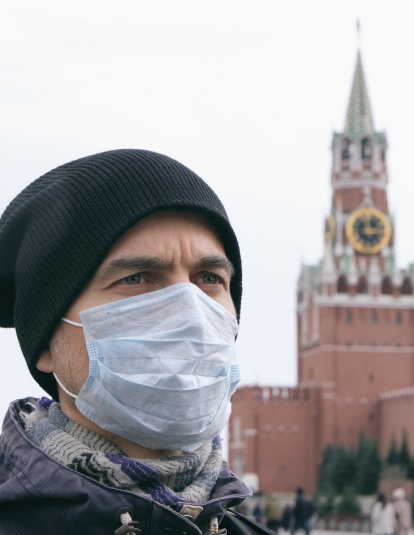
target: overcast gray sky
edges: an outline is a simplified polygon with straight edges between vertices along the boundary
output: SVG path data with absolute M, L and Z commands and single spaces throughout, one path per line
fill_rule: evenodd
M 414 118 L 413 0 L 288 0 L 185 0 L 61 1 L 21 1 L 3 3 L 0 13 L 0 64 L 2 83 L 0 87 L 0 211 L 31 181 L 56 166 L 91 153 L 122 147 L 143 148 L 162 152 L 183 162 L 207 181 L 222 198 L 240 241 L 244 263 L 244 296 L 238 350 L 244 383 L 290 385 L 296 382 L 295 289 L 301 258 L 307 263 L 317 262 L 322 253 L 323 218 L 330 211 L 330 144 L 332 131 L 343 126 L 356 55 L 356 17 L 361 19 L 363 61 L 377 129 L 386 129 L 389 138 L 390 200 L 396 219 L 398 265 L 403 266 L 414 260 L 413 223 L 414 176 L 412 158 Z M 27 371 L 13 331 L 1 329 L 0 414 L 5 412 L 8 402 L 19 397 L 42 393 Z

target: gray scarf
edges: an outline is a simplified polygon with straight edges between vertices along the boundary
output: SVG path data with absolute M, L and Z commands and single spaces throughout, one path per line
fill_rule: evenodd
M 218 436 L 211 442 L 205 444 L 193 452 L 175 456 L 170 456 L 155 460 L 149 459 L 139 460 L 128 457 L 111 442 L 67 417 L 61 410 L 59 403 L 44 397 L 37 401 L 31 413 L 20 413 L 25 431 L 29 439 L 45 453 L 60 464 L 94 479 L 108 486 L 129 491 L 141 495 L 147 496 L 164 505 L 174 506 L 180 503 L 198 504 L 207 501 L 216 482 L 222 465 L 221 440 Z

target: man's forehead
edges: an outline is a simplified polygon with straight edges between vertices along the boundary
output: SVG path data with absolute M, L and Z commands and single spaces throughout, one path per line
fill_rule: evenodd
M 202 214 L 190 211 L 167 210 L 154 213 L 144 218 L 128 229 L 113 245 L 109 250 L 106 259 L 110 258 L 113 254 L 118 255 L 120 251 L 125 252 L 125 248 L 129 248 L 133 242 L 145 242 L 146 247 L 150 247 L 154 252 L 157 247 L 165 246 L 169 244 L 172 245 L 180 239 L 192 238 L 195 245 L 200 244 L 200 246 L 208 241 L 210 241 L 223 250 L 222 241 L 212 221 Z
M 206 216 L 190 211 L 179 211 L 159 211 L 143 219 L 126 231 L 111 248 L 94 275 L 99 278 L 111 276 L 121 271 L 144 271 L 152 269 L 173 269 L 176 261 L 175 254 L 180 247 L 180 243 L 182 239 L 190 238 L 192 242 L 191 254 L 187 255 L 186 262 L 190 268 L 202 267 L 206 269 L 211 268 L 222 269 L 232 275 L 234 270 L 232 263 L 227 258 L 220 238 L 213 224 Z

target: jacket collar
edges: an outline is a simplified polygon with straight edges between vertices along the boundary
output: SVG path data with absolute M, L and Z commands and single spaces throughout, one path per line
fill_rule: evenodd
M 152 533 L 150 526 L 171 525 L 170 529 L 180 529 L 189 533 L 207 533 L 209 521 L 212 516 L 217 516 L 220 521 L 228 508 L 239 504 L 252 493 L 229 469 L 228 465 L 224 462 L 217 482 L 212 492 L 210 500 L 199 505 L 203 508 L 194 523 L 178 513 L 184 504 L 178 506 L 177 511 L 127 491 L 111 488 L 61 465 L 43 452 L 28 440 L 20 422 L 19 413 L 30 409 L 29 403 L 36 403 L 33 397 L 12 402 L 4 421 L 2 434 L 0 438 L 0 503 L 24 500 L 41 500 L 45 515 L 53 515 L 52 509 L 56 509 L 55 515 L 61 516 L 61 509 L 69 503 L 74 516 L 66 514 L 68 526 L 76 532 L 77 525 L 82 526 L 82 520 L 88 524 L 91 518 L 97 518 L 97 526 L 106 526 L 102 533 L 108 533 L 108 523 L 113 524 L 116 512 L 123 507 L 133 507 L 141 529 L 147 525 L 148 533 Z M 96 533 L 100 533 L 98 527 Z

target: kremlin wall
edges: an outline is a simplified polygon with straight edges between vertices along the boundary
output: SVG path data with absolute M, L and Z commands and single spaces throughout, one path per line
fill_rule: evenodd
M 229 429 L 229 457 L 231 469 L 238 475 L 255 479 L 260 490 L 271 492 L 292 492 L 301 485 L 309 494 L 316 489 L 319 459 L 323 450 L 328 444 L 340 443 L 347 447 L 356 447 L 360 433 L 378 438 L 381 455 L 387 455 L 393 435 L 400 443 L 403 432 L 407 433 L 410 445 L 414 447 L 414 265 L 401 269 L 397 267 L 394 245 L 395 241 L 393 216 L 388 211 L 387 191 L 388 181 L 386 135 L 375 130 L 360 54 L 358 54 L 343 132 L 333 134 L 331 179 L 332 195 L 331 212 L 325 222 L 324 255 L 318 265 L 302 265 L 297 287 L 297 335 L 298 387 L 292 388 L 270 385 L 265 387 L 251 386 L 239 388 L 233 396 L 233 409 Z

